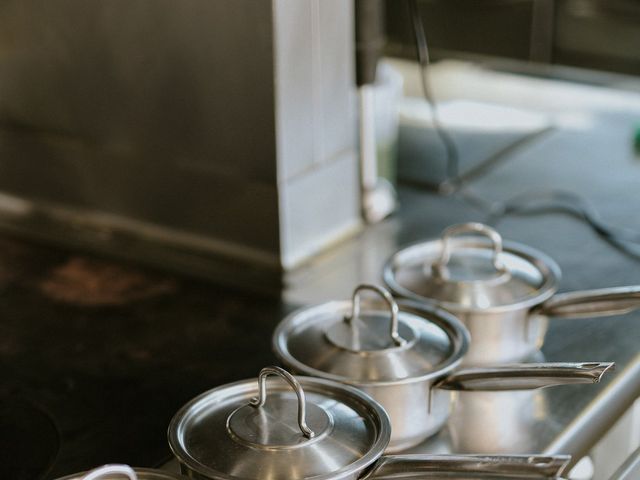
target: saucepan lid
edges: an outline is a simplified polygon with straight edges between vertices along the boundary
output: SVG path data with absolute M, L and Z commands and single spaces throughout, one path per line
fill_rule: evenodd
M 453 315 L 441 309 L 420 305 L 415 302 L 394 300 L 389 292 L 379 286 L 363 284 L 354 289 L 352 301 L 335 301 L 303 308 L 291 314 L 280 323 L 274 333 L 273 344 L 276 355 L 286 364 L 295 370 L 305 374 L 357 385 L 396 383 L 445 375 L 457 366 L 468 349 L 469 337 L 467 330 Z M 360 295 L 367 290 L 374 292 L 378 298 L 367 297 L 367 302 Z
M 295 377 L 279 367 L 266 367 L 260 373 L 259 378 L 230 384 L 208 391 L 185 405 L 173 418 L 168 433 L 170 447 L 180 462 L 192 471 L 207 478 L 234 479 L 295 478 L 313 478 L 319 480 L 340 477 L 360 472 L 379 458 L 389 442 L 391 428 L 387 413 L 367 395 L 353 388 L 330 381 L 305 377 Z
M 440 239 L 418 243 L 401 250 L 391 257 L 384 270 L 384 280 L 394 293 L 407 298 L 435 303 L 453 311 L 498 310 L 503 308 L 528 307 L 541 303 L 555 293 L 560 276 L 560 269 L 553 260 L 537 250 L 512 242 L 504 242 L 496 230 L 479 223 L 467 223 L 452 226 L 444 230 Z
M 139 468 L 133 468 L 127 465 L 121 464 L 104 465 L 93 470 L 86 472 L 75 474 L 58 479 L 59 480 L 187 480 L 186 477 L 170 472 L 153 469 Z

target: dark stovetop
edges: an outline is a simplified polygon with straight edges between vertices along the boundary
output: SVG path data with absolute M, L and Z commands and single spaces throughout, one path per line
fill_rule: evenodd
M 186 401 L 205 390 L 223 383 L 257 375 L 258 368 L 274 361 L 268 339 L 280 315 L 279 301 L 198 282 L 142 270 L 102 259 L 54 249 L 5 237 L 0 239 L 0 378 L 0 401 L 3 405 L 26 401 L 52 420 L 62 440 L 55 464 L 45 478 L 55 478 L 109 462 L 124 462 L 139 466 L 156 466 L 169 456 L 165 430 L 171 417 Z M 30 448 L 54 449 L 55 441 L 40 445 L 34 441 L 43 433 L 40 427 Z M 33 461 L 33 451 L 24 449 L 15 453 L 28 455 L 26 462 Z M 3 477 L 18 480 L 18 472 L 5 472 Z M 36 478 L 23 472 L 22 478 Z

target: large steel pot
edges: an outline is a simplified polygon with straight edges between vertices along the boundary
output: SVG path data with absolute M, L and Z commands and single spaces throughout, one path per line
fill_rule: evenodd
M 469 330 L 473 341 L 464 361 L 464 365 L 478 365 L 524 361 L 541 348 L 547 328 L 548 317 L 561 318 L 595 317 L 622 314 L 640 308 L 640 286 L 630 286 L 556 294 L 560 277 L 560 269 L 553 260 L 539 251 L 514 242 L 503 242 L 501 236 L 493 229 L 480 223 L 467 223 L 447 228 L 439 239 L 422 242 L 406 247 L 392 256 L 384 268 L 384 281 L 395 295 L 448 310 L 461 320 Z
M 125 479 L 130 480 L 188 480 L 181 475 L 170 472 L 155 469 L 139 468 L 133 468 L 127 465 L 119 464 L 104 465 L 88 472 L 79 473 L 63 477 L 57 480 L 121 480 Z
M 332 381 L 306 377 L 295 377 L 279 367 L 267 367 L 260 372 L 259 378 L 230 384 L 210 390 L 185 405 L 172 419 L 168 434 L 170 447 L 181 465 L 182 472 L 191 478 L 211 480 L 307 479 L 320 480 L 344 480 L 402 478 L 393 476 L 439 471 L 450 471 L 462 475 L 487 473 L 487 478 L 509 478 L 526 474 L 533 478 L 555 478 L 566 466 L 568 456 L 506 456 L 434 457 L 428 456 L 382 457 L 392 432 L 389 419 L 383 408 L 367 395 L 357 389 Z
M 457 370 L 468 348 L 469 336 L 464 326 L 449 312 L 409 301 L 395 301 L 387 291 L 374 285 L 361 285 L 354 290 L 352 301 L 336 301 L 303 308 L 289 315 L 276 328 L 273 338 L 273 350 L 283 364 L 296 373 L 342 382 L 363 390 L 380 403 L 390 416 L 393 431 L 387 452 L 397 452 L 414 446 L 441 429 L 449 416 L 454 398 L 453 391 L 470 390 L 490 391 L 505 390 L 524 390 L 564 384 L 597 382 L 612 363 L 575 363 L 504 365 L 491 367 Z M 363 290 L 372 290 L 382 297 L 385 302 L 370 302 L 362 309 L 360 295 Z

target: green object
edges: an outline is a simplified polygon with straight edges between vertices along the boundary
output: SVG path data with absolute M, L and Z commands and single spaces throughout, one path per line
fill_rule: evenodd
M 634 135 L 634 149 L 636 153 L 636 154 L 640 155 L 640 124 L 639 124 L 635 126 Z

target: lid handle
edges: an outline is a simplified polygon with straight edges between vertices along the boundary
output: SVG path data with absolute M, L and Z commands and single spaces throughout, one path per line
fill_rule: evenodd
M 504 272 L 506 268 L 499 257 L 502 252 L 502 238 L 496 230 L 484 224 L 475 222 L 468 222 L 470 223 L 459 224 L 448 227 L 443 232 L 441 237 L 442 245 L 441 253 L 439 258 L 431 267 L 433 274 L 441 278 L 445 278 L 445 268 L 449 261 L 451 256 L 451 238 L 462 234 L 471 233 L 475 233 L 483 235 L 491 240 L 493 247 L 493 264 L 498 272 Z
M 300 429 L 304 436 L 310 439 L 314 437 L 315 433 L 306 425 L 306 406 L 305 395 L 301 385 L 295 377 L 285 370 L 279 367 L 273 366 L 262 368 L 260 372 L 258 381 L 259 385 L 259 396 L 250 400 L 250 405 L 257 408 L 261 407 L 265 404 L 266 398 L 266 378 L 270 375 L 275 375 L 279 376 L 289 384 L 295 392 L 298 399 L 298 424 Z
M 365 290 L 369 290 L 379 294 L 385 301 L 389 307 L 391 314 L 390 336 L 393 342 L 397 346 L 402 346 L 406 341 L 398 334 L 398 324 L 399 308 L 389 291 L 381 287 L 370 284 L 360 284 L 355 289 L 352 296 L 352 311 L 350 316 L 345 317 L 345 320 L 350 326 L 354 320 L 360 316 L 360 293 Z
M 115 475 L 120 475 L 128 477 L 131 480 L 139 480 L 134 470 L 130 466 L 121 464 L 107 464 L 90 471 L 81 479 L 84 480 L 96 480 L 105 477 Z

